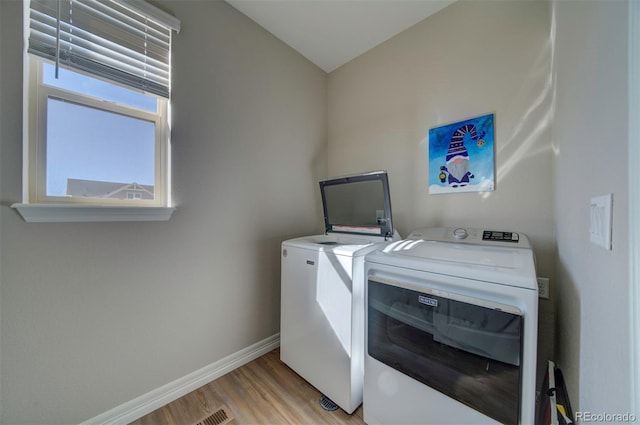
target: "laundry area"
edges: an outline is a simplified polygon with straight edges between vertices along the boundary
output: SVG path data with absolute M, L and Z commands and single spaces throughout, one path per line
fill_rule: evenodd
M 319 403 L 327 410 L 341 409 L 350 414 L 362 404 L 364 421 L 368 424 L 428 424 L 535 423 L 538 325 L 538 287 L 534 254 L 528 237 L 521 232 L 460 227 L 430 227 L 416 229 L 403 239 L 394 228 L 388 175 L 384 170 L 320 180 L 319 191 L 323 204 L 325 233 L 283 241 L 281 253 L 281 306 L 280 359 L 323 394 Z M 453 142 L 450 150 L 459 156 L 465 147 L 460 139 Z
M 639 192 L 630 180 L 640 162 L 630 148 L 638 109 L 631 108 L 631 47 L 640 37 L 630 34 L 633 1 L 466 1 L 354 1 L 0 0 L 0 153 L 0 424 L 129 424 L 226 375 L 225 393 L 249 406 L 246 414 L 225 400 L 238 425 L 270 423 L 334 423 L 315 418 L 341 416 L 348 424 L 533 423 L 572 413 L 636 414 L 639 418 L 637 351 L 638 296 L 630 282 L 631 267 L 640 258 L 633 249 Z M 77 7 L 151 6 L 181 23 L 165 42 L 170 60 L 168 95 L 153 113 L 44 83 L 45 68 L 26 64 L 30 19 L 29 4 L 85 22 Z M 78 107 L 80 98 L 89 111 L 107 111 L 106 120 L 129 118 L 154 135 L 145 144 L 144 163 L 127 146 L 110 156 L 109 169 L 153 167 L 160 174 L 152 181 L 157 200 L 138 198 L 133 183 L 150 186 L 135 176 L 120 182 L 119 198 L 104 199 L 98 207 L 80 195 L 56 196 L 55 203 L 27 203 L 33 192 L 48 190 L 46 166 L 61 164 L 40 142 L 34 146 L 26 137 L 48 134 L 26 118 L 31 114 L 44 125 L 54 117 L 41 108 Z M 392 10 L 438 4 L 440 8 L 394 32 L 351 57 L 327 64 L 301 50 L 295 41 L 321 41 L 335 58 L 347 43 L 335 42 L 344 6 L 355 24 L 346 26 L 349 40 L 362 41 L 369 9 L 384 22 L 399 20 Z M 247 10 L 254 6 L 306 36 L 317 28 L 330 30 L 325 37 L 286 37 Z M 107 156 L 60 150 L 81 163 L 77 171 L 96 171 L 89 161 L 107 162 Z M 107 136 L 115 126 L 72 126 L 58 116 L 61 131 L 91 130 L 91 136 Z M 290 394 L 306 396 L 285 407 L 272 400 Z M 26 222 L 19 207 L 49 222 Z M 61 58 L 60 76 L 65 76 L 73 56 Z M 54 60 L 40 57 L 33 63 L 55 69 Z M 252 386 L 260 374 L 271 379 L 257 390 Z M 25 96 L 25 86 L 38 86 L 40 96 Z M 68 179 L 102 181 L 107 178 L 68 175 Z M 57 18 L 46 18 L 53 37 Z M 73 42 L 87 43 L 74 29 Z M 297 378 L 280 385 L 284 375 Z

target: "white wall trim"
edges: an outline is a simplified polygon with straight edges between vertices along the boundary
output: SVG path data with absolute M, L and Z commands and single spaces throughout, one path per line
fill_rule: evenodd
M 17 210 L 26 222 L 42 223 L 55 222 L 102 222 L 125 221 L 168 221 L 176 208 L 174 207 L 150 207 L 138 206 L 134 207 L 118 206 L 71 205 L 69 204 L 23 204 L 17 203 L 10 206 Z
M 638 166 L 640 162 L 640 44 L 640 0 L 631 0 L 629 4 L 629 38 L 628 45 L 629 74 L 628 78 L 629 90 L 629 134 L 629 153 L 628 157 L 629 179 L 628 185 L 629 189 L 628 199 L 629 205 L 629 253 L 630 311 L 630 334 L 631 386 L 630 390 L 631 398 L 630 402 L 636 416 L 640 415 L 640 218 L 640 170 Z
M 202 368 L 185 376 L 105 412 L 82 423 L 79 425 L 88 425 L 101 424 L 106 425 L 127 424 L 171 402 L 245 364 L 271 351 L 280 345 L 280 334 L 278 333 L 261 341 Z

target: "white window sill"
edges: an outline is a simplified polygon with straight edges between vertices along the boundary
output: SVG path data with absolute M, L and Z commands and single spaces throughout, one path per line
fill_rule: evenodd
M 176 208 L 174 207 L 138 207 L 116 206 L 98 206 L 76 205 L 54 204 L 14 204 L 10 206 L 16 209 L 26 222 L 34 222 L 38 223 L 49 222 L 105 222 L 128 221 L 168 221 Z

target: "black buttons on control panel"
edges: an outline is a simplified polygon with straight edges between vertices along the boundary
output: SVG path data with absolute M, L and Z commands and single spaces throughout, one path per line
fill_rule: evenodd
M 485 240 L 490 241 L 509 242 L 513 242 L 517 243 L 519 241 L 519 237 L 518 233 L 510 232 L 492 231 L 486 230 L 483 231 L 483 235 L 482 239 Z

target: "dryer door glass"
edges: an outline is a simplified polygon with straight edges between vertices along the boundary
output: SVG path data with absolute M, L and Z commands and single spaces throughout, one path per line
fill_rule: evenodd
M 502 423 L 517 423 L 519 418 L 520 381 L 521 377 L 520 364 L 522 346 L 523 318 L 518 309 L 482 300 L 429 289 L 427 285 L 417 290 L 395 285 L 390 281 L 369 277 L 367 297 L 367 348 L 370 356 L 389 366 Z

